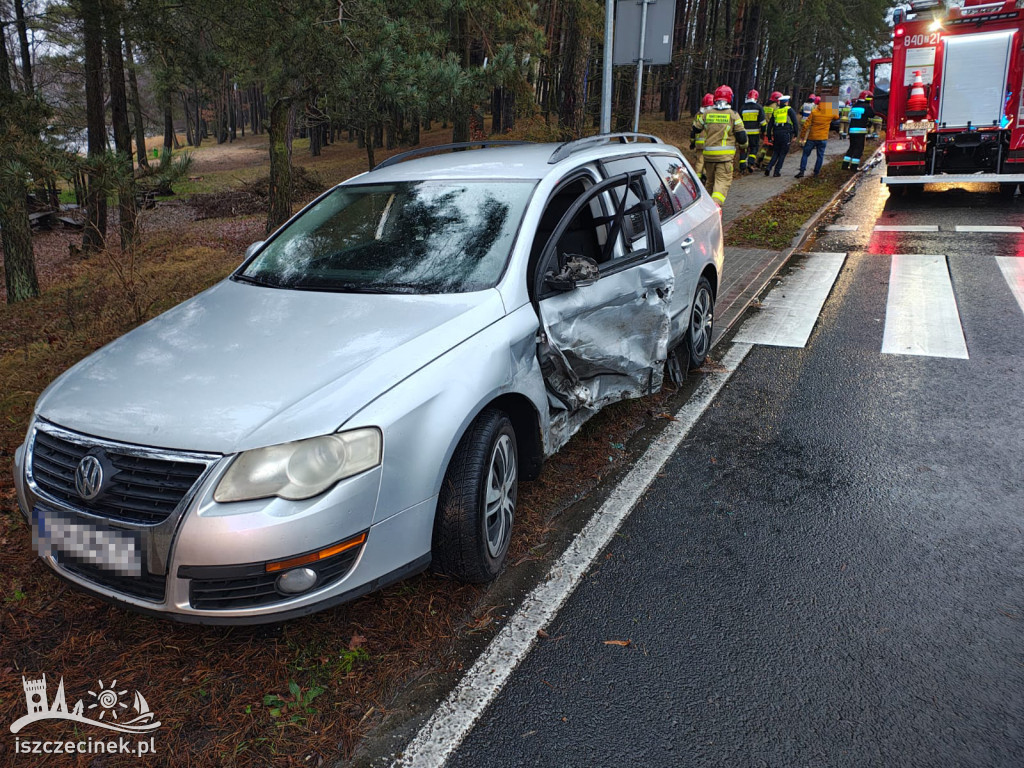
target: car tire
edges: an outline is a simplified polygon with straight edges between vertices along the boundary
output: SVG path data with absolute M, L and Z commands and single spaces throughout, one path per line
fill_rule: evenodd
M 446 472 L 440 492 L 432 539 L 433 569 L 466 582 L 482 583 L 494 580 L 505 563 L 514 517 L 519 475 L 516 435 L 507 414 L 497 409 L 487 409 L 476 418 L 458 444 Z
M 999 185 L 1000 195 L 1005 199 L 1012 199 L 1017 192 L 1018 184 L 1014 183 L 1000 183 Z
M 686 352 L 686 360 L 689 370 L 700 368 L 705 362 L 710 349 L 713 330 L 714 308 L 715 300 L 711 285 L 705 276 L 701 276 L 698 282 L 690 309 L 688 325 L 684 341 L 684 348 Z

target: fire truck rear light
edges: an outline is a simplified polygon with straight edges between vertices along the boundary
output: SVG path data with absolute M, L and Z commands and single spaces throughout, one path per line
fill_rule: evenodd
M 894 31 L 894 34 L 898 37 L 903 35 L 905 31 L 903 27 L 896 27 Z
M 907 146 L 906 144 L 902 143 L 897 143 L 894 147 L 894 151 L 901 152 L 906 150 Z

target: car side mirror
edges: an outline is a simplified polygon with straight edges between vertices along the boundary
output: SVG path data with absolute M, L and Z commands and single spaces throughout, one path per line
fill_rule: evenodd
M 246 249 L 244 259 L 246 261 L 257 251 L 263 246 L 265 242 L 264 240 L 260 240 L 253 243 Z
M 584 287 L 595 284 L 601 275 L 597 262 L 588 257 L 580 255 L 570 255 L 559 273 L 548 272 L 544 279 L 544 285 L 553 290 L 561 292 L 567 292 L 580 287 Z

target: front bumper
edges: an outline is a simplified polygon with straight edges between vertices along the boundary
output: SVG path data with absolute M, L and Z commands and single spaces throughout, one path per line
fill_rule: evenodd
M 92 442 L 113 451 L 132 448 L 80 436 L 38 421 L 15 457 L 15 483 L 19 506 L 29 519 L 52 516 L 134 537 L 141 551 L 142 575 L 123 575 L 67 556 L 66 552 L 44 549 L 43 560 L 62 578 L 91 593 L 139 611 L 197 623 L 226 624 L 259 624 L 311 613 L 358 596 L 428 566 L 436 496 L 391 516 L 375 515 L 382 467 L 342 481 L 315 499 L 294 502 L 276 498 L 228 504 L 216 504 L 211 496 L 229 462 L 224 457 L 211 457 L 206 471 L 168 519 L 155 525 L 131 524 L 97 515 L 84 503 L 76 504 L 49 492 L 33 476 L 32 448 L 37 428 Z M 275 574 L 263 574 L 265 564 L 323 548 L 365 532 L 365 542 L 324 563 L 328 565 L 310 591 L 290 596 L 275 590 Z M 233 599 L 210 600 L 210 594 L 225 595 Z M 236 599 L 259 592 L 259 600 Z

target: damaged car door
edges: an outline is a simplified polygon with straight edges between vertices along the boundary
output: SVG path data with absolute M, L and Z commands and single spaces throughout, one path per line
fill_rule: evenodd
M 675 277 L 663 243 L 652 200 L 642 179 L 644 171 L 638 170 L 618 175 L 590 187 L 566 210 L 540 254 L 532 273 L 532 293 L 541 326 L 538 354 L 547 387 L 554 442 L 561 444 L 591 415 L 610 402 L 646 395 L 661 389 L 671 326 L 671 299 Z

